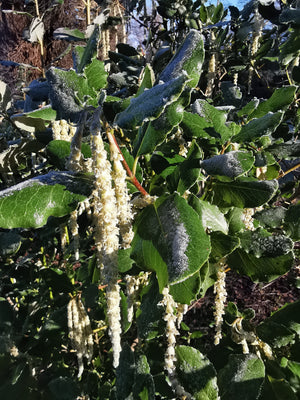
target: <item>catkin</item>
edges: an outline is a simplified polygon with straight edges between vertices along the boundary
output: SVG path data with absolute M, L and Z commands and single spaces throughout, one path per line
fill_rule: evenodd
M 81 301 L 79 297 L 74 297 L 69 301 L 67 309 L 69 336 L 73 347 L 76 352 L 78 364 L 78 377 L 80 377 L 84 370 L 84 366 L 83 359 L 86 358 L 88 363 L 91 361 L 93 354 L 93 333 L 91 327 L 90 320 Z
M 214 293 L 216 294 L 215 299 L 215 309 L 214 313 L 215 321 L 215 331 L 214 344 L 217 345 L 219 344 L 222 337 L 222 330 L 223 316 L 225 313 L 225 304 L 227 296 L 226 287 L 226 283 L 225 281 L 226 275 L 224 263 L 220 262 L 218 267 L 219 267 L 217 274 L 217 279 L 214 285 Z
M 131 209 L 130 198 L 128 191 L 126 179 L 126 172 L 123 166 L 121 161 L 122 157 L 116 145 L 112 140 L 110 143 L 110 151 L 111 159 L 113 162 L 113 171 L 112 176 L 114 183 L 117 206 L 119 223 L 120 235 L 122 241 L 121 246 L 123 248 L 129 248 L 134 235 L 133 233 L 132 226 L 133 214 Z
M 109 333 L 112 345 L 113 355 L 113 365 L 116 369 L 119 363 L 119 358 L 121 350 L 121 342 L 120 289 L 117 281 L 118 277 L 118 262 L 119 234 L 115 191 L 112 185 L 112 180 L 111 165 L 107 158 L 107 155 L 101 135 L 100 130 L 96 130 L 92 135 L 93 166 L 95 177 L 94 206 L 95 242 L 104 280 L 107 285 L 106 291 L 107 309 L 107 315 L 109 327 Z

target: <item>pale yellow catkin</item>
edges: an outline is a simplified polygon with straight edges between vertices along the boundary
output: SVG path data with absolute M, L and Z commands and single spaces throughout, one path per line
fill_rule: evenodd
M 102 275 L 106 284 L 107 315 L 109 328 L 109 333 L 112 345 L 113 357 L 113 367 L 118 367 L 121 348 L 121 342 L 120 289 L 118 283 L 118 262 L 119 234 L 115 191 L 112 185 L 112 178 L 111 165 L 107 158 L 107 153 L 105 149 L 100 130 L 96 130 L 92 134 L 93 167 L 95 178 L 94 203 L 95 244 L 97 248 L 99 261 L 101 262 Z
M 214 285 L 215 301 L 215 309 L 214 313 L 215 321 L 215 331 L 214 344 L 217 345 L 219 344 L 222 337 L 222 332 L 223 316 L 225 313 L 225 304 L 227 296 L 226 285 L 226 280 L 225 282 L 226 275 L 224 263 L 220 262 L 218 266 L 217 279 Z

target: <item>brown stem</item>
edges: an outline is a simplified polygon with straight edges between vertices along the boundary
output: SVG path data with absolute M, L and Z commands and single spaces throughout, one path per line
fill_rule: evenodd
M 145 196 L 149 195 L 148 193 L 142 186 L 132 172 L 125 159 L 123 155 L 117 142 L 115 137 L 110 130 L 111 129 L 107 129 L 106 131 L 109 142 L 115 144 L 122 158 L 122 163 L 133 185 L 139 190 L 141 194 Z
M 297 164 L 291 168 L 279 174 L 278 179 L 282 178 L 283 177 L 293 171 L 299 168 L 300 168 L 300 163 Z

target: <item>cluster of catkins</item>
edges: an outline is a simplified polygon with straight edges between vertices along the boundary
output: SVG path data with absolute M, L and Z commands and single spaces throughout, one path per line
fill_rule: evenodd
M 132 214 L 129 196 L 126 181 L 126 173 L 122 164 L 122 157 L 115 143 L 111 132 L 107 132 L 110 144 L 110 156 L 112 163 L 108 160 L 108 155 L 102 139 L 101 131 L 97 126 L 92 133 L 93 171 L 95 178 L 95 189 L 93 195 L 93 221 L 95 229 L 94 235 L 95 243 L 97 250 L 98 262 L 106 288 L 107 314 L 109 329 L 109 333 L 112 345 L 113 357 L 113 366 L 118 367 L 121 347 L 120 288 L 118 282 L 118 252 L 119 248 L 128 248 L 133 237 L 132 224 Z
M 89 318 L 82 303 L 80 298 L 78 296 L 73 298 L 72 298 L 68 304 L 67 311 L 68 321 L 69 335 L 73 347 L 76 352 L 78 363 L 79 370 L 78 377 L 82 375 L 84 368 L 83 360 L 85 357 L 89 363 L 92 359 L 93 351 L 93 334 Z

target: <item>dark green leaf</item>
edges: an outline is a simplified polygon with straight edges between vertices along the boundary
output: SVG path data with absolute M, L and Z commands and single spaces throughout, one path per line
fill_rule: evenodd
M 145 91 L 145 89 L 149 89 L 153 87 L 155 80 L 155 76 L 152 68 L 150 64 L 147 64 L 144 69 L 143 71 L 143 75 L 141 83 L 135 97 L 137 97 Z
M 212 23 L 215 24 L 220 21 L 221 21 L 223 16 L 224 10 L 223 5 L 222 3 L 218 3 L 215 8 L 214 13 L 211 19 Z
M 216 182 L 213 186 L 214 197 L 213 202 L 220 207 L 229 207 L 231 206 L 243 208 L 248 208 L 257 207 L 266 203 L 274 196 L 278 188 L 278 183 L 276 180 L 266 181 L 259 181 L 253 178 L 240 178 L 232 182 Z
M 67 377 L 59 376 L 59 377 L 52 379 L 48 384 L 53 400 L 74 400 L 79 394 L 80 393 L 78 388 L 76 384 L 71 378 Z
M 265 369 L 263 361 L 254 355 L 248 354 L 250 355 L 230 355 L 228 364 L 218 373 L 218 381 L 222 400 L 254 400 L 259 398 L 265 375 Z
M 5 257 L 9 256 L 18 252 L 22 242 L 22 237 L 17 233 L 13 231 L 8 231 L 10 232 L 0 232 L 0 256 Z
M 289 7 L 284 9 L 283 9 L 281 13 L 280 12 L 279 21 L 282 23 L 287 23 L 285 24 L 292 23 L 296 25 L 300 25 L 300 12 L 299 8 L 295 8 Z
M 248 253 L 241 249 L 238 249 L 228 256 L 228 266 L 236 271 L 242 275 L 246 275 L 250 277 L 253 281 L 259 281 L 266 282 L 271 281 L 275 279 L 284 274 L 292 267 L 294 259 L 293 253 L 290 253 L 276 257 L 263 257 L 257 258 L 255 255 Z
M 153 378 L 150 372 L 150 368 L 147 359 L 145 355 L 140 355 L 136 361 L 135 382 L 133 388 L 133 399 L 150 400 L 155 400 L 155 390 Z
M 122 400 L 127 398 L 131 392 L 134 382 L 134 375 L 135 369 L 134 354 L 131 350 L 130 346 L 126 343 L 125 345 L 124 343 L 120 357 L 119 365 L 116 370 L 116 396 L 118 400 Z
M 197 273 L 193 275 L 189 278 L 182 282 L 170 286 L 170 293 L 173 297 L 175 302 L 182 304 L 190 304 L 192 300 L 195 300 L 199 292 L 200 288 L 200 276 L 198 271 Z
M 262 137 L 263 136 L 270 135 L 274 132 L 281 122 L 283 118 L 283 112 L 279 111 L 275 113 L 270 112 L 259 118 L 253 119 L 245 125 L 243 125 L 239 133 L 235 136 L 234 136 L 232 140 L 238 143 L 242 143 L 254 141 Z
M 161 290 L 169 283 L 177 283 L 186 279 L 198 271 L 208 257 L 210 250 L 209 238 L 206 234 L 196 212 L 187 204 L 185 200 L 176 194 L 168 196 L 164 196 L 157 200 L 155 204 L 146 208 L 140 215 L 136 224 L 135 235 L 132 245 L 133 250 L 132 256 L 139 266 L 156 272 Z
M 232 236 L 227 235 L 221 232 L 212 232 L 210 236 L 211 238 L 211 242 L 212 248 L 211 257 L 214 262 L 218 262 L 219 260 L 233 252 L 238 246 L 239 246 L 240 242 L 239 238 Z
M 260 118 L 266 114 L 270 112 L 274 113 L 280 110 L 285 111 L 288 107 L 294 100 L 296 91 L 298 86 L 283 86 L 283 87 L 276 89 L 268 100 L 260 102 L 256 109 L 250 114 L 249 119 Z
M 213 366 L 205 356 L 193 347 L 180 345 L 182 346 L 176 346 L 175 351 L 177 360 L 176 365 L 176 370 L 179 382 L 187 392 L 191 394 L 193 399 L 198 400 L 218 400 L 218 389 L 216 372 Z
M 295 240 L 300 240 L 300 203 L 298 203 L 298 204 L 290 206 L 288 210 L 287 209 L 286 217 L 284 223 L 286 229 L 289 235 Z
M 280 207 L 272 208 L 267 208 L 261 211 L 255 213 L 254 218 L 261 222 L 262 224 L 273 228 L 280 227 L 283 223 L 287 211 L 284 207 L 278 206 Z M 297 219 L 293 221 L 297 221 Z

